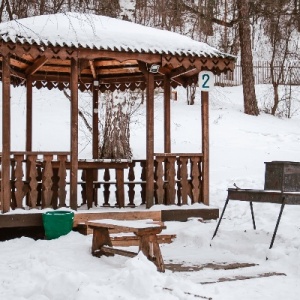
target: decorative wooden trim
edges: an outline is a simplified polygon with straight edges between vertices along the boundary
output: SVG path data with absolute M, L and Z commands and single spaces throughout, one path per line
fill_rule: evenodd
M 181 180 L 181 190 L 182 204 L 185 205 L 187 204 L 188 188 L 188 174 L 187 169 L 188 157 L 180 156 L 180 169 L 179 180 Z
M 161 54 L 146 53 L 105 50 L 92 49 L 78 48 L 62 47 L 58 46 L 47 46 L 24 44 L 9 42 L 2 42 L 0 45 L 0 52 L 3 56 L 9 53 L 12 53 L 20 57 L 24 55 L 29 55 L 34 58 L 41 56 L 45 56 L 49 59 L 69 59 L 73 58 L 82 59 L 93 60 L 101 58 L 107 58 L 114 59 L 120 62 L 123 62 L 127 60 L 138 60 L 143 61 L 146 63 L 152 63 L 161 64 Z
M 29 195 L 29 205 L 31 208 L 35 208 L 37 204 L 38 196 L 38 180 L 37 182 L 38 175 L 36 163 L 37 159 L 37 155 L 28 155 L 28 158 L 29 162 L 27 166 L 29 167 L 28 175 L 29 179 L 30 190 Z
M 58 175 L 59 179 L 58 186 L 58 193 L 59 203 L 59 207 L 65 207 L 66 205 L 66 193 L 67 195 L 66 188 L 66 178 L 67 174 L 66 169 L 66 165 L 67 155 L 58 155 L 59 164 Z
M 225 72 L 229 70 L 233 72 L 235 61 L 234 59 L 225 58 L 221 58 L 215 57 L 216 58 L 202 57 L 187 57 L 167 55 L 162 55 L 162 67 L 171 65 L 174 69 L 178 68 L 182 66 L 186 69 L 193 67 L 199 71 L 204 70 L 211 70 L 217 74 Z
M 50 155 L 44 155 L 44 165 L 42 177 L 42 195 L 43 193 L 42 202 L 42 208 L 44 208 L 51 207 L 52 193 L 52 189 L 53 181 L 52 183 L 53 172 L 51 163 L 54 156 Z
M 156 187 L 157 201 L 158 203 L 156 204 L 164 204 L 165 193 L 164 186 L 164 171 L 163 164 L 165 160 L 164 157 L 156 157 L 157 166 L 156 171 Z
M 22 163 L 24 159 L 24 156 L 22 155 L 16 155 L 14 156 L 15 162 L 15 168 L 14 172 L 15 180 L 15 190 L 16 208 L 23 208 L 22 202 L 24 195 L 24 183 L 23 179 L 24 175 L 23 170 Z

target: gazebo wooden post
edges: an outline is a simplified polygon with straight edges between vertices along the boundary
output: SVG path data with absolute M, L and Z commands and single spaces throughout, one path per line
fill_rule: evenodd
M 10 76 L 10 55 L 8 54 L 2 56 L 2 157 L 1 161 L 2 167 L 1 197 L 1 208 L 3 213 L 8 212 L 10 209 L 11 194 L 10 179 L 10 162 L 11 140 L 11 114 L 10 91 L 10 85 L 11 81 Z
M 25 144 L 26 151 L 32 151 L 32 77 L 30 76 L 28 76 L 26 80 L 26 146 Z
M 95 81 L 96 82 L 100 83 L 94 79 L 93 88 L 93 102 L 92 123 L 93 125 L 92 130 L 92 153 L 93 159 L 98 159 L 99 157 L 99 129 L 98 125 L 99 119 L 99 115 L 98 111 L 99 107 L 98 99 L 99 95 L 99 86 L 95 86 Z M 98 181 L 98 171 L 94 169 L 93 175 L 93 179 L 94 181 Z M 95 205 L 99 204 L 98 203 L 98 200 L 97 193 L 95 193 L 94 197 Z
M 70 144 L 71 148 L 71 156 L 70 160 L 71 165 L 70 170 L 70 207 L 75 210 L 77 210 L 77 194 L 78 160 L 78 58 L 71 58 L 71 71 L 70 80 L 71 102 L 71 140 Z
M 95 84 L 93 84 L 93 104 L 92 121 L 93 125 L 92 140 L 92 154 L 94 159 L 97 159 L 99 155 L 99 133 L 98 124 L 99 120 L 98 107 L 98 99 L 99 93 L 98 86 L 95 86 Z
M 146 74 L 146 87 L 147 91 L 146 108 L 146 123 L 147 121 L 146 130 L 146 171 L 146 207 L 149 208 L 154 205 L 154 74 L 150 73 Z
M 170 107 L 171 91 L 170 80 L 169 76 L 165 75 L 164 78 L 164 152 L 167 153 L 171 153 L 171 126 Z
M 204 204 L 209 205 L 209 109 L 208 105 L 209 93 L 205 91 L 201 91 L 201 100 L 202 128 L 202 142 L 203 164 L 202 177 L 203 181 L 202 194 L 202 199 Z

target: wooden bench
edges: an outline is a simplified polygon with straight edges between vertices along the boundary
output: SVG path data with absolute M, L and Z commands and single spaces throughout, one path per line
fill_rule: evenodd
M 116 230 L 120 232 L 130 232 L 135 234 L 139 240 L 139 251 L 142 251 L 145 256 L 156 265 L 158 271 L 163 272 L 165 271 L 164 264 L 159 245 L 157 236 L 162 230 L 166 228 L 163 223 L 143 220 L 141 221 L 123 221 L 108 219 L 96 220 L 86 222 L 88 226 L 93 229 L 93 237 L 91 253 L 95 256 L 99 257 L 103 255 L 110 256 L 117 254 L 129 257 L 133 257 L 137 255 L 135 252 L 114 248 L 112 242 L 109 230 Z

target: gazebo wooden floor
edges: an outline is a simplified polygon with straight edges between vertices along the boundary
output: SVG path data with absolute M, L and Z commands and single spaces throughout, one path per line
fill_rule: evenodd
M 75 213 L 73 229 L 77 231 L 80 227 L 80 224 L 84 224 L 86 221 L 98 219 L 110 219 L 129 220 L 152 219 L 156 221 L 186 221 L 190 218 L 199 218 L 206 220 L 217 219 L 219 216 L 219 209 L 217 208 L 207 207 L 209 208 L 197 208 L 193 209 L 189 208 L 188 209 L 182 208 L 178 209 L 158 210 L 140 210 L 134 209 L 123 211 L 110 211 L 98 209 L 100 211 L 82 212 L 78 211 Z M 0 215 L 0 240 L 4 240 L 24 236 L 36 238 L 43 238 L 44 233 L 43 228 L 42 215 L 43 211 L 35 213 L 12 213 Z

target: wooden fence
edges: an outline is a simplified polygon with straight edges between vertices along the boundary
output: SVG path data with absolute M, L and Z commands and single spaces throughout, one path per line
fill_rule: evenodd
M 279 80 L 280 84 L 296 85 L 300 85 L 300 61 L 292 61 L 284 64 L 284 70 Z M 237 61 L 235 70 L 232 72 L 228 71 L 227 74 L 223 74 L 215 77 L 215 85 L 222 86 L 234 86 L 242 84 L 242 73 L 241 62 Z M 255 84 L 266 84 L 271 83 L 271 74 L 270 63 L 266 61 L 254 61 L 253 64 L 254 70 Z M 280 73 L 281 66 L 281 62 L 276 62 L 274 70 L 276 78 L 277 79 Z

